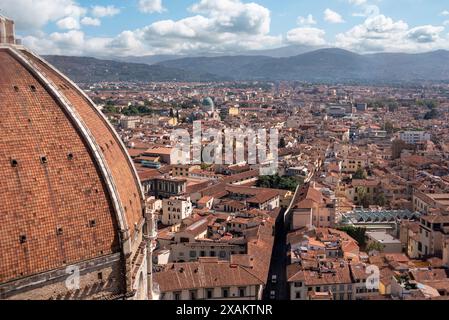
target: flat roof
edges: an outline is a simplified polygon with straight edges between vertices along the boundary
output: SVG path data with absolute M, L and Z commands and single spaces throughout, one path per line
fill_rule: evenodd
M 367 232 L 367 235 L 368 237 L 373 239 L 378 242 L 383 243 L 401 243 L 400 241 L 389 234 L 385 232 Z

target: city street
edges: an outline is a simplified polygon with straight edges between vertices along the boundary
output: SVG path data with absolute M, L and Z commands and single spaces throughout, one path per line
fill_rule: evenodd
M 276 222 L 275 231 L 275 236 L 268 280 L 264 295 L 264 299 L 269 300 L 273 300 L 270 292 L 275 291 L 275 300 L 288 300 L 288 288 L 286 274 L 286 266 L 287 262 L 286 249 L 287 251 L 286 242 L 286 232 L 284 218 L 285 208 L 280 213 Z M 272 281 L 274 274 L 276 277 L 276 281 Z

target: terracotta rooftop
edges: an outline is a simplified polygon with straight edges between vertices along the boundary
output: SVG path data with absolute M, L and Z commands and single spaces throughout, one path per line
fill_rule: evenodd
M 2 111 L 0 126 L 2 137 L 0 141 L 0 174 L 2 178 L 0 189 L 0 223 L 2 231 L 0 245 L 0 283 L 60 268 L 64 266 L 106 255 L 120 251 L 119 230 L 128 231 L 131 238 L 134 233 L 134 225 L 143 219 L 143 199 L 137 175 L 123 145 L 108 122 L 79 88 L 39 58 L 26 50 L 13 47 L 0 50 L 0 104 Z
M 213 259 L 203 259 L 199 262 L 183 263 L 172 264 L 167 266 L 162 272 L 158 272 L 154 274 L 154 281 L 159 284 L 161 292 L 169 292 L 192 289 L 237 286 L 260 285 L 264 283 L 243 268 L 237 265 L 232 265 L 228 262 L 223 262 Z

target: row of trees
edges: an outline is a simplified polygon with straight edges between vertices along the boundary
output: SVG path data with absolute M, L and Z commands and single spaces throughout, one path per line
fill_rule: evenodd
M 369 207 L 371 205 L 384 206 L 388 203 L 383 192 L 379 192 L 374 195 L 374 197 L 372 197 L 368 194 L 367 189 L 368 188 L 362 187 L 357 187 L 357 201 L 355 201 L 358 206 L 361 206 L 365 208 Z
M 258 181 L 257 184 L 258 187 L 269 188 L 288 190 L 294 192 L 299 184 L 300 184 L 300 181 L 292 177 L 288 177 L 280 176 L 277 173 L 276 175 L 268 176 L 260 176 Z
M 133 116 L 146 115 L 153 114 L 153 110 L 152 110 L 147 106 L 146 105 L 140 106 L 136 106 L 134 105 L 123 108 L 120 108 L 115 106 L 111 104 L 106 104 L 104 108 L 103 109 L 103 113 L 108 114 L 122 114 L 126 116 Z

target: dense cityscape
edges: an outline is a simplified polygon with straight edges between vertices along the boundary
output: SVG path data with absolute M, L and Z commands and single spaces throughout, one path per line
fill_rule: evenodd
M 245 299 L 331 299 L 340 300 L 375 299 L 444 299 L 449 283 L 444 267 L 449 264 L 449 217 L 445 212 L 449 205 L 447 145 L 449 86 L 391 87 L 330 86 L 293 82 L 261 83 L 255 82 L 237 83 L 159 83 L 142 85 L 127 83 L 101 83 L 85 86 L 85 90 L 109 118 L 125 143 L 136 167 L 149 205 L 157 220 L 158 228 L 153 255 L 153 279 L 159 299 L 210 299 L 214 298 Z M 182 127 L 191 131 L 193 121 L 200 120 L 203 128 L 277 128 L 279 132 L 279 167 L 277 176 L 260 176 L 257 165 L 178 164 L 171 132 Z M 367 289 L 368 267 L 375 265 L 379 271 L 379 287 Z
M 449 300 L 449 80 L 403 80 L 396 79 L 357 81 L 334 77 L 335 81 L 315 81 L 284 79 L 234 80 L 225 79 L 189 81 L 182 79 L 162 81 L 131 80 L 140 65 L 123 64 L 119 67 L 106 59 L 104 70 L 92 71 L 82 58 L 43 56 L 24 45 L 16 35 L 14 20 L 0 15 L 0 132 L 0 174 L 4 180 L 0 187 L 0 300 L 85 300 L 268 301 L 262 309 L 254 309 L 248 314 L 271 314 L 270 302 L 292 300 L 350 301 L 361 300 Z M 348 51 L 321 48 L 308 54 L 319 57 L 348 56 Z M 203 70 L 194 76 L 200 78 L 208 73 Z M 88 60 L 92 65 L 102 60 Z

